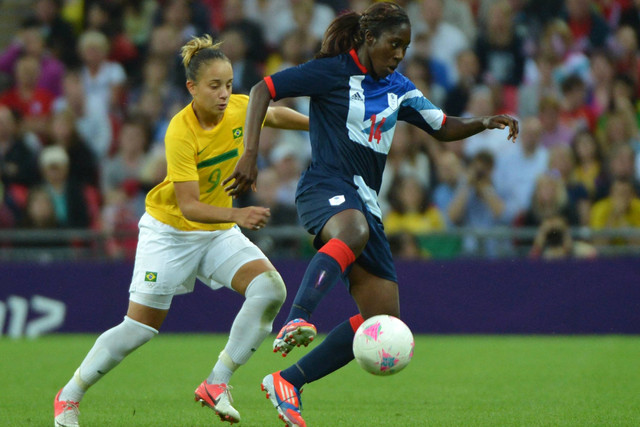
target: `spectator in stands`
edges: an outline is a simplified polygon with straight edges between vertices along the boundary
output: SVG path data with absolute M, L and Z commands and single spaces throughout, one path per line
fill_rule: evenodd
M 269 53 L 264 35 L 263 27 L 257 22 L 249 18 L 245 12 L 245 6 L 246 2 L 243 0 L 222 0 L 224 11 L 224 24 L 221 26 L 220 31 L 228 29 L 232 27 L 240 30 L 243 35 L 243 39 L 247 46 L 247 57 L 259 63 L 264 63 Z
M 37 59 L 40 65 L 40 73 L 38 78 L 37 87 L 47 90 L 55 96 L 61 95 L 62 89 L 62 81 L 65 69 L 65 65 L 47 50 L 44 38 L 37 23 L 31 19 L 22 23 L 21 27 L 18 31 L 14 40 L 0 55 L 0 73 L 5 73 L 13 78 L 15 73 L 16 64 L 19 58 L 25 56 L 30 56 Z
M 638 125 L 636 121 L 635 112 L 629 103 L 628 108 L 614 110 L 607 113 L 605 118 L 606 122 L 601 136 L 600 143 L 605 155 L 612 151 L 616 147 L 622 145 L 629 145 L 633 147 L 640 147 L 640 134 L 638 129 Z
M 0 180 L 0 229 L 9 228 L 13 227 L 16 221 L 15 215 L 14 211 L 11 206 L 10 201 L 7 200 L 3 183 Z
M 444 21 L 443 16 L 444 4 L 444 0 L 421 0 L 421 16 L 425 24 L 425 31 L 430 41 L 430 56 L 444 63 L 447 68 L 448 76 L 448 81 L 452 84 L 456 84 L 458 80 L 458 73 L 456 65 L 456 59 L 459 53 L 470 47 L 470 42 L 462 31 L 453 25 Z M 414 55 L 411 52 L 409 56 Z M 416 36 L 420 33 L 416 32 Z
M 596 116 L 600 115 L 609 108 L 612 103 L 613 88 L 615 73 L 615 65 L 613 56 L 607 50 L 597 50 L 590 55 L 591 77 L 592 75 L 589 99 L 590 97 L 590 107 Z
M 627 76 L 635 85 L 635 96 L 640 98 L 640 52 L 639 45 L 640 41 L 631 27 L 623 26 L 616 31 L 615 40 L 615 48 L 617 52 L 616 65 L 616 71 L 620 74 Z
M 97 0 L 87 4 L 85 31 L 96 31 L 105 35 L 109 42 L 108 60 L 119 63 L 126 69 L 129 76 L 138 76 L 140 69 L 140 53 L 123 29 L 123 17 L 122 19 L 123 7 L 119 3 L 106 0 Z
M 529 209 L 522 214 L 516 221 L 516 225 L 526 227 L 538 227 L 547 219 L 554 217 L 559 216 L 565 219 L 569 226 L 577 226 L 579 221 L 577 213 L 569 202 L 568 194 L 563 182 L 559 177 L 549 173 L 545 173 L 537 179 Z
M 595 48 L 602 48 L 606 47 L 610 34 L 609 28 L 606 22 L 595 8 L 591 0 L 565 0 L 565 5 L 566 9 L 564 17 L 570 28 L 573 36 L 574 44 L 574 49 L 584 52 L 588 52 Z
M 226 26 L 221 35 L 222 42 L 221 49 L 230 60 L 234 71 L 233 92 L 236 93 L 248 94 L 253 85 L 262 79 L 263 75 L 261 65 L 252 58 L 249 54 L 249 46 L 246 41 L 244 33 L 239 26 L 232 26 Z
M 553 76 L 554 64 L 555 59 L 548 55 L 541 53 L 535 56 L 535 60 L 531 59 L 525 67 L 529 69 L 528 75 L 518 89 L 518 111 L 521 118 L 538 115 L 539 113 L 539 105 L 542 98 L 559 98 L 561 93 L 558 85 Z
M 481 229 L 489 229 L 495 226 L 504 225 L 512 221 L 512 217 L 507 216 L 506 201 L 498 194 L 491 178 L 494 166 L 494 156 L 488 151 L 480 151 L 472 158 L 467 171 L 467 176 L 459 180 L 453 197 L 446 209 L 446 213 L 451 223 L 457 226 Z M 485 239 L 482 243 L 474 236 L 465 236 L 463 243 L 464 251 L 469 254 L 481 254 L 491 257 L 497 256 L 503 250 L 505 244 L 493 239 Z
M 281 142 L 274 147 L 275 148 L 271 151 L 269 160 L 272 166 L 277 172 L 278 182 L 276 186 L 276 200 L 280 203 L 290 206 L 295 206 L 295 196 L 297 184 L 302 170 L 302 164 L 297 156 L 298 148 L 293 144 L 285 142 Z
M 422 149 L 420 143 L 416 140 L 412 139 L 411 127 L 405 122 L 397 122 L 393 141 L 387 157 L 387 162 L 383 174 L 381 187 L 378 196 L 380 207 L 383 214 L 387 213 L 390 208 L 390 198 L 393 197 L 393 192 L 397 190 L 393 183 L 401 176 L 406 175 L 411 175 L 420 179 L 422 185 L 429 189 L 430 183 L 430 174 L 431 166 L 429 158 Z
M 145 51 L 150 39 L 153 26 L 153 17 L 157 12 L 159 5 L 156 0 L 139 0 L 141 1 L 124 2 L 123 9 L 122 23 L 124 32 L 127 36 L 141 53 Z
M 602 156 L 600 148 L 596 141 L 594 136 L 589 131 L 583 130 L 577 134 L 572 142 L 572 146 L 575 154 L 576 163 L 573 174 L 572 179 L 577 182 L 581 183 L 586 189 L 591 200 L 597 199 L 596 190 L 596 185 L 602 179 L 601 175 L 603 172 Z
M 587 242 L 573 239 L 570 229 L 565 219 L 559 215 L 546 218 L 538 228 L 532 247 L 529 254 L 530 258 L 540 258 L 548 260 L 564 258 L 584 258 L 591 259 L 597 257 L 598 253 L 595 247 Z
M 69 158 L 64 148 L 54 145 L 43 149 L 40 154 L 39 159 L 40 170 L 43 177 L 43 186 L 51 197 L 53 201 L 55 211 L 56 221 L 60 228 L 85 228 L 90 226 L 91 220 L 88 203 L 85 193 L 85 188 L 81 184 L 74 181 L 69 178 Z
M 155 25 L 167 25 L 172 28 L 177 32 L 178 38 L 176 42 L 180 45 L 188 41 L 194 36 L 211 33 L 209 13 L 208 9 L 198 0 L 167 0 L 162 7 L 158 8 L 155 20 Z
M 288 200 L 284 199 L 281 192 L 279 191 L 281 183 L 281 178 L 276 167 L 269 167 L 261 170 L 258 176 L 257 186 L 257 190 L 253 195 L 255 201 L 258 205 L 267 207 L 271 209 L 270 225 L 293 225 L 298 224 L 298 218 L 295 204 Z
M 562 123 L 569 127 L 576 133 L 582 130 L 594 131 L 595 127 L 595 114 L 591 107 L 587 102 L 587 86 L 583 80 L 577 75 L 572 75 L 563 80 L 561 87 L 562 93 L 562 110 L 560 115 Z
M 306 30 L 318 43 L 322 38 L 324 32 L 336 14 L 328 5 L 310 0 L 273 0 L 266 2 L 258 0 L 246 0 L 245 5 L 245 12 L 247 17 L 262 26 L 266 41 L 270 48 L 276 49 L 284 36 L 296 28 Z M 303 29 L 300 22 L 306 22 Z
M 110 114 L 120 114 L 122 106 L 126 80 L 127 76 L 123 67 L 119 63 L 108 60 L 109 42 L 105 35 L 96 31 L 87 31 L 80 36 L 78 47 L 83 64 L 82 71 L 82 79 L 85 92 L 89 103 Z
M 529 117 L 522 122 L 522 129 L 518 143 L 500 152 L 496 159 L 496 165 L 494 179 L 497 191 L 505 202 L 505 214 L 509 220 L 513 220 L 515 216 L 525 211 L 529 208 L 537 179 L 547 170 L 549 153 L 547 149 L 540 145 L 542 126 L 539 119 L 535 117 Z
M 609 195 L 593 205 L 591 219 L 591 227 L 595 230 L 628 228 L 632 227 L 636 228 L 640 227 L 640 200 L 634 188 L 633 182 L 627 179 L 617 178 L 613 182 L 610 188 Z M 594 239 L 594 243 L 602 245 L 640 243 L 637 239 L 626 239 L 622 236 L 616 237 L 611 237 L 601 236 Z
M 37 164 L 37 159 L 35 154 L 27 145 L 24 141 L 18 129 L 14 113 L 6 106 L 0 105 L 0 177 L 1 181 L 4 185 L 5 192 L 11 193 L 12 186 L 16 185 L 26 188 L 34 184 L 38 181 Z
M 617 180 L 625 180 L 630 182 L 634 188 L 634 192 L 640 194 L 640 184 L 637 178 L 638 173 L 636 169 L 636 154 L 633 149 L 629 144 L 624 144 L 614 147 L 610 152 L 606 160 L 606 166 L 603 171 L 598 177 L 596 181 L 595 196 L 595 200 L 599 200 L 609 195 L 611 191 L 611 184 Z
M 62 147 L 66 152 L 69 158 L 69 178 L 77 184 L 88 185 L 96 189 L 98 188 L 98 180 L 99 172 L 97 159 L 83 138 L 76 130 L 76 118 L 73 112 L 67 109 L 55 113 L 52 118 L 49 132 L 51 144 Z
M 285 35 L 277 51 L 270 55 L 267 61 L 265 72 L 265 74 L 275 73 L 276 72 L 283 69 L 299 65 L 311 59 L 315 53 L 314 51 L 307 51 L 303 45 L 297 42 L 300 36 L 301 36 L 300 31 L 296 29 Z
M 559 145 L 549 149 L 549 173 L 556 176 L 561 179 L 567 192 L 568 202 L 571 207 L 578 215 L 578 225 L 584 226 L 588 226 L 590 217 L 591 203 L 588 192 L 583 184 L 575 180 L 573 175 L 575 163 L 574 153 L 570 146 Z
M 159 95 L 159 107 L 161 116 L 165 118 L 170 118 L 173 107 L 177 105 L 183 106 L 189 102 L 188 93 L 183 88 L 176 85 L 169 77 L 169 71 L 164 57 L 154 56 L 147 56 L 143 66 L 142 79 L 139 84 L 133 85 L 128 93 L 128 101 L 129 105 L 136 106 L 141 103 L 145 93 L 153 92 Z
M 491 85 L 495 82 L 515 87 L 522 82 L 524 71 L 525 58 L 524 53 L 524 41 L 520 35 L 516 33 L 513 12 L 509 0 L 498 0 L 491 5 L 486 21 L 475 44 L 475 51 L 478 56 L 484 81 Z
M 541 57 L 549 59 L 552 67 L 552 73 L 555 84 L 560 85 L 568 76 L 575 75 L 579 76 L 583 81 L 587 81 L 590 77 L 590 64 L 589 59 L 582 51 L 575 49 L 573 36 L 567 23 L 560 19 L 553 19 L 547 23 L 539 41 L 539 53 Z
M 99 103 L 92 102 L 93 98 L 89 98 L 86 94 L 81 73 L 77 70 L 70 70 L 65 73 L 63 95 L 55 100 L 53 104 L 53 109 L 54 113 L 66 110 L 70 110 L 75 117 L 75 128 L 77 132 L 90 149 L 97 161 L 100 161 L 108 156 L 112 145 L 113 130 L 111 121 L 109 116 Z
M 480 66 L 478 58 L 473 50 L 468 49 L 460 52 L 456 59 L 457 68 L 459 77 L 457 82 L 452 88 L 448 90 L 444 106 L 444 110 L 448 114 L 456 116 L 462 115 L 467 105 L 473 89 L 479 85 L 480 81 Z
M 633 0 L 631 7 L 626 10 L 624 14 L 621 15 L 618 28 L 626 27 L 634 30 L 636 36 L 636 40 L 640 41 L 640 0 Z
M 404 174 L 396 178 L 393 187 L 396 191 L 392 194 L 391 201 L 391 210 L 384 216 L 383 220 L 385 231 L 389 236 L 398 233 L 424 234 L 445 229 L 446 225 L 444 217 L 436 205 L 433 205 L 428 195 L 428 189 L 423 183 L 420 178 L 409 174 Z
M 128 117 L 123 123 L 118 140 L 118 150 L 115 155 L 104 163 L 102 170 L 101 182 L 103 195 L 108 199 L 112 198 L 111 193 L 124 191 L 129 197 L 137 200 L 137 209 L 134 216 L 139 217 L 144 213 L 144 198 L 147 192 L 155 183 L 145 183 L 141 178 L 141 173 L 149 159 L 147 153 L 150 143 L 150 130 L 146 118 L 141 116 Z
M 31 132 L 38 135 L 41 143 L 46 141 L 46 132 L 47 122 L 50 116 L 51 108 L 54 98 L 53 94 L 46 89 L 37 87 L 38 80 L 40 73 L 40 64 L 37 58 L 29 56 L 24 56 L 17 61 L 16 68 L 16 78 L 15 83 L 12 87 L 0 94 L 0 103 L 17 112 L 22 118 L 21 130 Z
M 453 151 L 445 150 L 439 157 L 436 166 L 438 182 L 433 191 L 433 202 L 444 215 L 445 220 L 448 225 L 451 225 L 450 217 L 447 213 L 450 205 L 453 199 L 459 184 L 466 179 L 465 173 L 465 166 L 460 158 Z
M 170 82 L 177 87 L 184 87 L 184 80 L 183 69 L 180 57 L 176 53 L 180 48 L 180 38 L 178 30 L 168 25 L 155 26 L 152 31 L 147 53 L 147 57 L 157 57 L 164 62 L 167 69 L 167 77 Z M 188 94 L 185 87 L 185 95 L 189 95 Z
M 538 117 L 542 126 L 542 133 L 540 138 L 540 142 L 543 147 L 550 149 L 556 146 L 570 146 L 575 135 L 575 131 L 560 120 L 561 105 L 559 100 L 555 97 L 551 96 L 545 96 L 540 99 Z
M 76 51 L 73 47 L 76 46 L 76 38 L 73 26 L 61 16 L 60 12 L 62 4 L 62 0 L 37 0 L 33 7 L 33 15 L 29 18 L 34 20 L 39 25 L 41 33 L 46 35 L 46 41 L 47 45 L 51 50 L 55 57 L 59 59 L 68 67 L 74 67 L 78 65 L 78 59 Z
M 20 227 L 32 229 L 54 229 L 59 227 L 53 198 L 50 193 L 45 187 L 39 186 L 35 186 L 29 190 L 23 217 L 20 223 Z

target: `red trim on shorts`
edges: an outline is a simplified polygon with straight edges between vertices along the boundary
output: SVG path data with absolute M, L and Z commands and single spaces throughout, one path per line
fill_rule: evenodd
M 443 114 L 443 119 L 441 125 L 441 127 L 444 126 L 445 123 L 447 119 L 447 115 L 445 114 Z
M 352 328 L 354 332 L 355 333 L 360 325 L 364 322 L 364 320 L 361 314 L 357 314 L 359 315 L 352 316 L 349 320 Z
M 270 95 L 272 99 L 275 98 L 276 94 L 275 88 L 272 80 L 271 76 L 267 76 L 263 78 L 265 82 L 266 83 L 270 93 Z
M 332 238 L 318 251 L 326 254 L 331 257 L 338 262 L 341 268 L 343 273 L 347 267 L 354 262 L 356 257 L 353 252 L 348 246 L 347 244 L 336 238 Z
M 363 73 L 367 73 L 367 69 L 360 61 L 354 48 L 349 51 L 349 53 L 358 67 Z

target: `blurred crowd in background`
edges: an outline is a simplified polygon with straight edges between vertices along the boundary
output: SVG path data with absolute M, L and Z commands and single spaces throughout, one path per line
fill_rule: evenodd
M 504 252 L 504 241 L 463 236 L 430 239 L 428 235 L 458 228 L 485 229 L 501 226 L 537 228 L 536 238 L 508 241 L 508 245 L 526 245 L 531 256 L 595 256 L 597 245 L 626 245 L 639 243 L 622 237 L 598 241 L 574 242 L 567 230 L 581 226 L 593 230 L 640 227 L 640 0 L 398 0 L 412 19 L 412 42 L 400 69 L 434 104 L 453 116 L 480 116 L 507 113 L 520 119 L 520 135 L 516 144 L 507 141 L 508 130 L 488 131 L 458 142 L 440 143 L 416 128 L 399 122 L 386 168 L 380 202 L 393 251 L 401 257 L 453 256 L 479 252 L 489 256 Z M 111 256 L 133 256 L 137 223 L 143 211 L 146 192 L 165 177 L 164 134 L 171 116 L 190 102 L 178 49 L 193 36 L 207 33 L 219 40 L 234 69 L 233 92 L 246 94 L 264 76 L 313 58 L 329 21 L 345 10 L 364 11 L 370 0 L 34 0 L 11 43 L 0 48 L 0 229 L 94 229 L 108 234 L 131 230 L 132 238 L 114 241 L 108 250 Z M 306 133 L 264 129 L 260 147 L 258 191 L 238 200 L 239 205 L 258 204 L 272 208 L 271 225 L 297 225 L 294 198 L 297 179 L 311 157 Z M 308 98 L 280 101 L 304 113 L 308 112 Z

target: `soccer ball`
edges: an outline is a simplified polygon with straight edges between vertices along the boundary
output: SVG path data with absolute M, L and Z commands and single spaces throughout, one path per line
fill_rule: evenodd
M 395 374 L 407 366 L 413 356 L 414 344 L 414 339 L 411 331 L 405 323 L 396 317 L 388 315 L 378 315 L 370 318 L 360 325 L 355 334 L 353 342 L 353 353 L 358 364 L 365 370 L 373 374 L 383 376 Z

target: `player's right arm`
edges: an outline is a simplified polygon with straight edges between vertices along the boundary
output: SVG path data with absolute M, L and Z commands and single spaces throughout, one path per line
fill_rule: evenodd
M 268 208 L 252 206 L 243 208 L 230 208 L 214 206 L 204 203 L 199 200 L 199 186 L 197 181 L 187 181 L 183 182 L 174 182 L 174 189 L 178 205 L 182 213 L 187 220 L 204 223 L 219 223 L 234 222 L 243 228 L 254 229 L 260 229 L 266 224 L 270 215 L 270 211 Z

